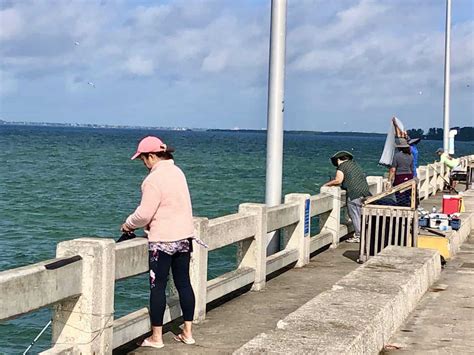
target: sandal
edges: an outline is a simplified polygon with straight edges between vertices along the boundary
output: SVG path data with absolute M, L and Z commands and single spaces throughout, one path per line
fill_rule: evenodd
M 155 343 L 148 340 L 149 339 L 144 339 L 142 343 L 141 342 L 140 347 L 150 347 L 154 348 L 159 349 L 164 347 L 164 343 L 163 342 L 159 343 Z
M 174 337 L 174 340 L 181 342 L 188 345 L 192 345 L 196 343 L 194 339 L 192 338 L 186 338 L 182 333 Z

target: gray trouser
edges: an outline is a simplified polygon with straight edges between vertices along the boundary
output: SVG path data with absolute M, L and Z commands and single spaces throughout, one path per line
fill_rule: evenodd
M 352 200 L 348 199 L 347 208 L 348 206 L 348 213 L 353 223 L 354 228 L 355 232 L 355 235 L 360 236 L 361 226 L 361 218 L 362 202 L 362 198 Z

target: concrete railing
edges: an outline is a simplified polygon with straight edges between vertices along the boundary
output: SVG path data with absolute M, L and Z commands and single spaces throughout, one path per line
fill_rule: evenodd
M 51 354 L 74 350 L 85 353 L 110 353 L 114 349 L 148 332 L 150 328 L 148 309 L 144 308 L 114 320 L 114 289 L 116 281 L 148 272 L 148 245 L 146 239 L 139 238 L 117 244 L 112 239 L 98 238 L 81 238 L 59 243 L 57 247 L 57 259 L 0 273 L 0 293 L 2 297 L 0 308 L 0 319 L 7 319 L 45 307 L 53 305 L 53 317 L 52 348 L 44 353 Z M 345 206 L 345 193 L 336 187 L 322 187 L 320 195 L 288 194 L 281 205 L 269 207 L 263 204 L 245 203 L 240 205 L 237 213 L 213 219 L 195 218 L 195 235 L 209 245 L 208 250 L 194 242 L 191 264 L 191 279 L 196 297 L 195 322 L 205 320 L 207 304 L 250 284 L 254 291 L 263 290 L 268 275 L 288 266 L 302 267 L 308 263 L 312 253 L 326 246 L 337 247 L 341 237 L 347 235 L 352 229 L 352 225 L 341 223 L 341 211 Z M 208 281 L 208 253 L 232 244 L 238 244 L 237 268 Z M 420 197 L 424 199 L 442 189 L 447 173 L 441 164 L 435 163 L 418 169 Z M 267 232 L 281 231 L 284 249 L 271 256 L 266 256 Z M 182 316 L 178 301 L 173 295 L 168 301 L 164 323 Z M 381 193 L 385 181 L 382 177 L 367 177 L 372 194 Z M 310 236 L 310 219 L 319 216 L 320 233 Z M 463 161 L 474 160 L 474 156 L 464 157 Z M 22 296 L 20 301 L 15 297 L 18 293 Z

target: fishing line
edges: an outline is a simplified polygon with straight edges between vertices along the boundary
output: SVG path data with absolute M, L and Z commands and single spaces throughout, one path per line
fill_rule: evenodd
M 83 329 L 76 327 L 58 320 L 55 321 L 61 324 L 70 327 L 81 332 L 90 334 L 99 333 L 93 337 L 91 341 L 84 343 L 75 343 L 78 345 L 87 345 L 93 341 L 99 336 L 107 329 L 113 326 L 113 324 L 110 324 L 104 327 L 97 330 L 91 331 L 87 331 Z M 115 312 L 109 313 L 100 314 L 94 313 L 90 313 L 75 311 L 64 309 L 59 310 L 61 311 L 79 314 L 94 316 L 99 317 L 108 317 L 105 323 L 110 323 L 110 319 L 112 318 Z M 52 320 L 49 320 L 48 322 L 34 339 L 23 353 L 23 355 L 27 354 L 36 343 L 43 334 L 52 323 Z M 66 344 L 70 344 L 68 343 L 54 343 L 59 345 Z

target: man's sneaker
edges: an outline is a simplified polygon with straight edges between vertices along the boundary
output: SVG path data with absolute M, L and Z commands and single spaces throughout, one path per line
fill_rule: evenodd
M 347 243 L 360 243 L 360 236 L 356 235 L 354 235 L 354 236 L 346 240 Z

